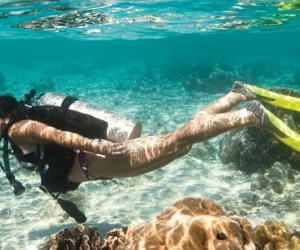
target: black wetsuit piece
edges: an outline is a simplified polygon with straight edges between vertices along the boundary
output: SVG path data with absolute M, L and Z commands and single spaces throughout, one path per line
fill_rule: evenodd
M 91 139 L 106 139 L 107 122 L 89 115 L 85 114 L 65 108 L 52 106 L 43 106 L 27 107 L 21 104 L 12 114 L 7 130 L 5 131 L 6 135 L 10 126 L 19 121 L 26 119 L 38 121 L 61 130 L 73 132 Z M 41 184 L 51 192 L 60 192 L 64 193 L 78 188 L 79 183 L 69 182 L 67 176 L 75 160 L 76 152 L 72 149 L 60 146 L 52 143 L 44 144 L 44 148 L 41 150 L 38 144 L 37 149 L 37 154 L 31 153 L 24 155 L 21 149 L 12 142 L 10 141 L 13 150 L 18 160 L 30 163 L 38 166 L 41 178 Z

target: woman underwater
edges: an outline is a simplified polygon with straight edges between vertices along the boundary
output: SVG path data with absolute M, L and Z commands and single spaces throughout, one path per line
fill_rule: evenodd
M 38 167 L 42 178 L 42 185 L 51 192 L 64 192 L 76 189 L 81 182 L 103 179 L 108 179 L 130 177 L 140 175 L 163 167 L 174 160 L 188 153 L 194 143 L 198 143 L 233 129 L 250 126 L 255 126 L 273 133 L 281 140 L 296 150 L 300 150 L 300 140 L 299 135 L 292 131 L 277 118 L 264 108 L 257 100 L 262 100 L 281 107 L 300 111 L 299 99 L 278 94 L 239 82 L 235 82 L 230 92 L 213 103 L 205 107 L 195 114 L 187 123 L 175 130 L 166 134 L 137 138 L 119 143 L 114 143 L 104 140 L 94 140 L 69 131 L 61 130 L 34 120 L 25 119 L 15 122 L 11 122 L 12 114 L 19 104 L 14 97 L 5 95 L 0 97 L 0 128 L 2 135 L 8 139 L 17 158 L 21 161 L 26 161 L 38 166 L 43 162 L 42 167 Z M 229 111 L 239 103 L 251 100 L 248 107 L 233 111 Z M 48 178 L 50 172 L 52 177 Z

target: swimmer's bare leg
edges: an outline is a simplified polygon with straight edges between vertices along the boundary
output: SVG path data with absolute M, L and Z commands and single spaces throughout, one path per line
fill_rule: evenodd
M 208 115 L 198 120 L 194 119 L 182 127 L 168 134 L 163 135 L 139 138 L 125 142 L 124 144 L 128 149 L 130 156 L 124 159 L 95 158 L 91 158 L 89 162 L 94 165 L 95 176 L 102 176 L 110 178 L 127 177 L 139 175 L 155 170 L 164 166 L 187 153 L 193 144 L 211 138 L 229 130 L 249 126 L 256 126 L 273 133 L 281 140 L 288 145 L 300 151 L 300 136 L 290 129 L 285 125 L 280 123 L 278 118 L 271 117 L 267 110 L 257 101 L 252 101 L 247 108 L 231 112 Z
M 97 159 L 97 167 L 98 165 L 97 175 L 112 178 L 116 178 L 134 176 L 155 170 L 164 166 L 187 152 L 194 143 L 201 142 L 233 129 L 249 126 L 260 126 L 260 119 L 250 111 L 245 108 L 240 110 L 226 113 L 208 115 L 198 120 L 194 119 L 173 132 L 163 135 L 153 136 L 138 138 L 125 142 L 124 143 L 129 153 L 128 157 L 121 159 L 110 159 L 106 158 L 102 159 Z M 182 151 L 186 148 L 186 152 Z
M 236 93 L 234 88 L 229 94 L 203 109 L 197 114 L 186 124 L 173 132 L 163 135 L 144 137 L 131 140 L 123 143 L 128 150 L 129 154 L 127 158 L 121 160 L 104 159 L 100 159 L 98 172 L 98 176 L 113 178 L 134 176 L 155 170 L 164 166 L 187 152 L 194 143 L 201 142 L 233 129 L 249 126 L 260 126 L 260 122 L 259 118 L 246 108 L 231 112 L 224 113 L 239 103 L 251 99 L 243 93 Z M 186 148 L 186 152 L 182 151 Z
M 233 85 L 231 91 L 223 97 L 222 97 L 216 101 L 200 110 L 192 119 L 198 119 L 203 116 L 208 115 L 227 112 L 233 108 L 235 106 L 242 102 L 251 100 L 256 99 L 256 95 L 254 94 L 249 90 L 248 90 L 242 82 L 237 81 L 233 83 Z
M 242 102 L 256 99 L 256 95 L 253 93 L 241 82 L 236 81 L 229 93 L 201 110 L 185 125 L 174 132 L 178 137 L 176 140 L 178 145 L 183 145 L 197 143 L 211 138 L 235 128 L 250 126 L 260 126 L 260 119 L 247 109 L 237 110 L 239 111 L 228 112 L 235 106 Z
M 235 111 L 225 113 L 215 114 L 203 116 L 199 116 L 194 118 L 185 125 L 180 128 L 174 132 L 177 146 L 182 146 L 199 142 L 212 138 L 218 135 L 233 129 L 246 127 L 249 126 L 260 126 L 261 124 L 259 118 L 246 108 Z

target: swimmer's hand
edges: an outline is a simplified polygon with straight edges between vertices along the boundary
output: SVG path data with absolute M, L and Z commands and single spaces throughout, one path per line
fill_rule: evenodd
M 129 154 L 129 152 L 126 146 L 122 143 L 114 143 L 109 141 L 103 140 L 100 141 L 96 143 L 98 143 L 99 153 L 103 155 L 108 158 L 117 159 L 121 159 L 126 158 Z

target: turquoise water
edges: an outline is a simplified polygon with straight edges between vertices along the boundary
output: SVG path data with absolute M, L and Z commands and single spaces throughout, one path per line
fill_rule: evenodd
M 39 92 L 55 91 L 78 97 L 83 100 L 143 122 L 143 136 L 167 132 L 183 124 L 200 108 L 226 93 L 234 80 L 242 80 L 261 87 L 290 87 L 300 92 L 300 1 L 251 1 L 247 0 L 201 1 L 45 1 L 10 1 L 0 0 L 0 88 L 2 93 L 12 93 L 20 100 L 33 86 Z M 236 183 L 237 194 L 250 187 L 249 177 L 238 171 L 229 170 L 223 166 L 218 158 L 211 162 L 209 158 L 200 160 L 187 156 L 163 169 L 143 176 L 121 181 L 116 187 L 111 182 L 104 188 L 101 183 L 83 184 L 74 200 L 80 201 L 80 207 L 89 217 L 88 223 L 97 225 L 104 232 L 117 225 L 127 225 L 133 222 L 152 219 L 161 211 L 179 199 L 189 196 L 206 196 L 224 204 L 236 194 L 228 194 Z M 26 193 L 21 197 L 14 197 L 4 176 L 0 176 L 0 230 L 0 249 L 40 249 L 47 237 L 62 228 L 74 225 L 74 221 L 68 218 L 55 207 L 47 196 L 38 191 L 39 178 L 20 170 L 17 176 L 26 186 Z M 277 214 L 275 203 L 271 212 L 263 206 L 264 215 L 287 222 L 289 226 L 299 231 L 296 212 L 286 216 Z M 265 219 L 254 213 L 247 216 L 254 225 Z M 237 211 L 252 210 L 251 206 L 238 205 Z M 219 137 L 210 141 L 217 150 Z M 285 197 L 278 197 L 278 203 L 283 207 Z
M 75 38 L 80 40 L 95 39 L 107 39 L 112 40 L 121 38 L 130 40 L 168 37 L 182 34 L 231 32 L 235 30 L 258 32 L 263 32 L 283 30 L 294 30 L 299 28 L 299 4 L 298 0 L 288 1 L 269 1 L 265 0 L 257 1 L 242 0 L 204 1 L 171 1 L 167 0 L 157 1 L 97 1 L 93 0 L 85 1 L 18 1 L 2 0 L 0 16 L 2 22 L 1 36 L 8 38 L 37 38 L 57 36 Z M 53 30 L 49 32 L 26 32 L 17 27 L 34 30 Z

